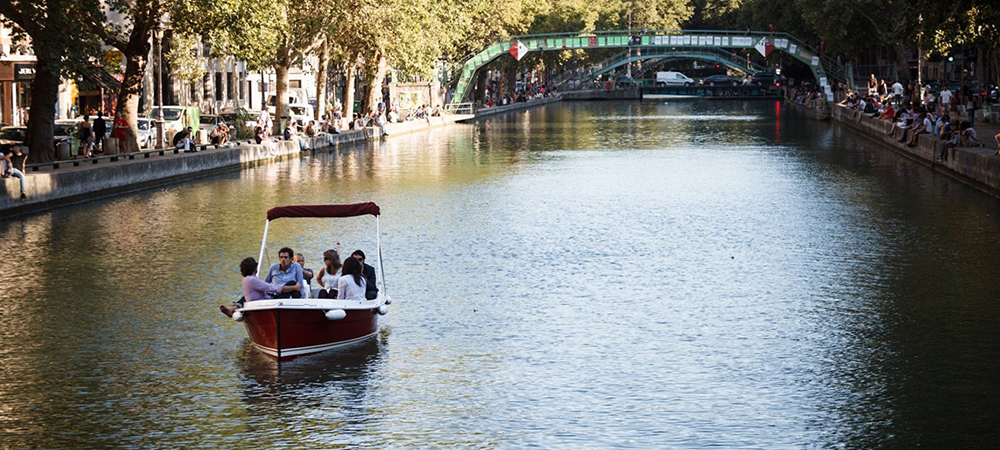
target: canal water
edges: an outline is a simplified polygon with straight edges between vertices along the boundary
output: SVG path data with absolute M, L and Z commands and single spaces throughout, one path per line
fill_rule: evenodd
M 773 101 L 698 101 L 564 103 L 366 144 L 0 222 L 0 253 L 5 263 L 0 302 L 0 448 L 249 448 L 837 449 L 988 448 L 1000 443 L 1000 275 L 1000 202 L 908 160 L 835 125 L 810 120 Z M 375 200 L 382 208 L 381 234 L 387 291 L 394 301 L 377 338 L 348 350 L 303 358 L 278 366 L 251 348 L 241 324 L 226 319 L 216 308 L 239 291 L 238 261 L 258 253 L 267 208 L 288 204 L 345 203 Z M 322 251 L 340 242 L 345 253 L 360 247 L 375 261 L 373 218 L 333 221 L 281 219 L 272 223 L 268 243 L 270 262 L 285 244 L 306 255 L 307 266 L 318 269 Z

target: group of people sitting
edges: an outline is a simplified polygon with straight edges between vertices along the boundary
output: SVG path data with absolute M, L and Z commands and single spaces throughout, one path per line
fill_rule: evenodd
M 252 257 L 248 257 L 241 261 L 240 268 L 242 276 L 242 298 L 232 306 L 220 305 L 220 310 L 229 317 L 247 301 L 281 298 L 310 298 L 312 293 L 311 284 L 314 275 L 320 287 L 315 298 L 355 300 L 375 299 L 378 295 L 375 268 L 365 263 L 365 253 L 356 249 L 349 258 L 341 262 L 338 251 L 333 249 L 327 250 L 323 253 L 324 265 L 316 275 L 311 269 L 305 268 L 305 257 L 300 253 L 294 253 L 291 248 L 285 247 L 279 250 L 279 262 L 270 266 L 263 280 L 257 277 L 258 262 Z
M 947 159 L 947 149 L 958 147 L 979 147 L 984 146 L 971 122 L 952 115 L 955 111 L 904 102 L 897 108 L 890 100 L 881 100 L 875 95 L 851 95 L 840 104 L 854 110 L 852 118 L 860 121 L 862 116 L 891 121 L 892 125 L 887 135 L 910 147 L 916 147 L 920 135 L 932 135 L 938 140 L 947 141 L 937 160 L 941 162 Z

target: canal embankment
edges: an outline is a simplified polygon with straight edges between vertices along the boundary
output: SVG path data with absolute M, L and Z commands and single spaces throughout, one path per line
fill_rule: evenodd
M 20 180 L 11 176 L 0 180 L 0 219 L 38 212 L 69 204 L 84 202 L 212 174 L 218 172 L 272 162 L 320 151 L 335 151 L 340 145 L 381 138 L 381 129 L 369 128 L 365 130 L 348 130 L 339 134 L 302 137 L 302 141 L 272 139 L 259 144 L 249 141 L 234 142 L 224 146 L 204 145 L 195 146 L 200 151 L 188 153 L 171 148 L 133 153 L 60 161 L 52 163 L 29 166 L 25 175 L 25 199 L 20 198 Z M 387 136 L 402 135 L 473 119 L 477 116 L 467 114 L 449 114 L 420 120 L 385 125 Z
M 946 141 L 940 141 L 930 134 L 919 135 L 916 147 L 910 147 L 888 135 L 892 125 L 890 121 L 881 119 L 874 119 L 863 114 L 856 118 L 854 111 L 841 105 L 834 105 L 831 109 L 832 120 L 869 138 L 913 160 L 928 166 L 931 170 L 953 178 L 985 192 L 995 197 L 1000 197 L 1000 156 L 996 156 L 997 146 L 993 138 L 1000 130 L 996 124 L 979 123 L 975 126 L 979 139 L 985 146 L 979 147 L 946 148 Z M 947 158 L 942 162 L 937 159 L 943 152 Z
M 106 155 L 95 158 L 82 158 L 29 166 L 25 179 L 26 198 L 20 198 L 19 180 L 12 177 L 0 180 L 0 219 L 38 212 L 65 205 L 89 201 L 208 175 L 222 171 L 238 169 L 300 156 L 305 153 L 335 151 L 340 145 L 360 142 L 371 139 L 390 138 L 456 123 L 470 122 L 493 115 L 533 108 L 562 100 L 561 95 L 496 107 L 479 109 L 475 114 L 449 114 L 385 125 L 385 137 L 379 128 L 371 127 L 365 130 L 348 130 L 338 134 L 313 137 L 301 137 L 302 143 L 274 138 L 261 144 L 250 141 L 233 142 L 224 146 L 197 145 L 198 152 L 186 153 L 172 148 L 117 155 Z M 613 90 L 604 95 L 622 95 Z

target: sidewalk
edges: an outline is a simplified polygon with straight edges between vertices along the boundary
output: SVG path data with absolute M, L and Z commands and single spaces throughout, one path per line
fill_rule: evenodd
M 340 144 L 381 138 L 379 128 L 369 128 L 367 133 L 361 130 L 350 130 L 331 136 L 324 134 L 312 138 L 304 137 L 306 149 L 301 149 L 298 141 L 271 140 L 259 145 L 247 140 L 235 142 L 230 146 L 198 145 L 205 150 L 191 153 L 176 152 L 171 148 L 145 152 L 61 161 L 57 165 L 49 164 L 28 167 L 25 179 L 27 199 L 20 199 L 19 179 L 11 177 L 0 179 L 0 220 L 16 216 L 49 209 L 66 204 L 78 203 L 200 176 L 235 167 L 242 167 L 289 158 L 302 153 L 320 151 L 335 151 Z M 475 119 L 475 115 L 446 115 L 441 117 L 432 117 L 429 124 L 426 120 L 412 121 L 384 125 L 388 138 Z M 332 137 L 333 145 L 328 144 Z

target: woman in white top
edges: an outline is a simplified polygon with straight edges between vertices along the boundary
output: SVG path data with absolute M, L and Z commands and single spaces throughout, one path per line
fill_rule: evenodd
M 363 267 L 360 261 L 352 257 L 345 260 L 342 269 L 343 276 L 339 278 L 337 287 L 338 291 L 337 298 L 351 300 L 366 300 L 366 281 L 363 275 Z
M 320 270 L 317 280 L 322 289 L 317 294 L 317 298 L 337 298 L 338 288 L 337 290 L 338 281 L 341 276 L 341 271 L 342 265 L 337 251 L 332 249 L 324 252 L 323 257 L 325 267 Z

